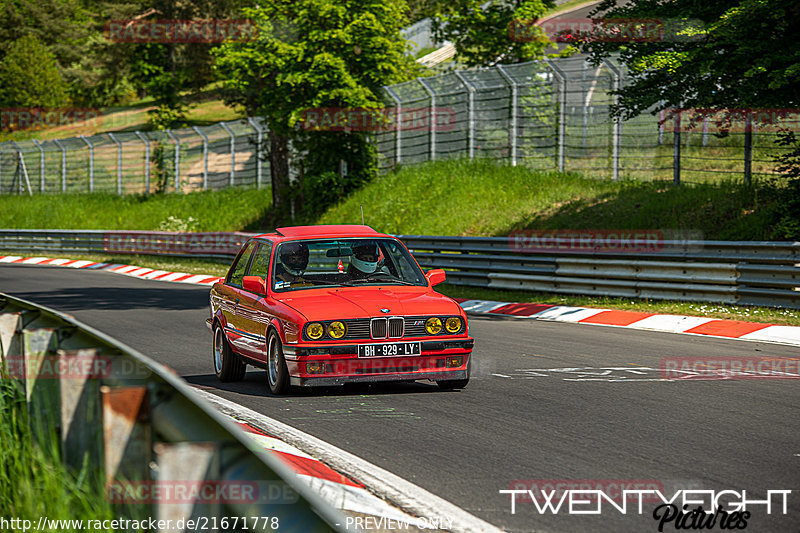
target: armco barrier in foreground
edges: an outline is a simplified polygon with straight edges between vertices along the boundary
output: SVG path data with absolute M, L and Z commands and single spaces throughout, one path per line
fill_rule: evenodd
M 449 283 L 482 287 L 574 294 L 702 301 L 718 303 L 800 308 L 800 243 L 790 242 L 659 240 L 657 246 L 615 250 L 608 248 L 543 249 L 516 247 L 508 237 L 471 237 L 399 235 L 423 267 L 447 269 Z M 220 258 L 231 258 L 251 233 L 193 233 L 55 230 L 0 230 L 0 251 L 36 254 L 82 252 L 142 254 Z
M 61 443 L 62 459 L 70 466 L 79 467 L 87 457 L 89 467 L 106 479 L 107 497 L 111 503 L 142 505 L 154 520 L 206 519 L 208 524 L 232 524 L 235 517 L 239 519 L 238 531 L 259 531 L 322 532 L 343 530 L 344 518 L 296 479 L 295 474 L 275 457 L 250 451 L 245 435 L 235 424 L 199 399 L 192 389 L 165 367 L 66 315 L 0 293 L 0 358 L 5 369 L 3 379 L 19 380 L 24 388 L 32 429 L 41 439 L 42 431 L 55 431 Z M 251 522 L 242 528 L 244 516 Z

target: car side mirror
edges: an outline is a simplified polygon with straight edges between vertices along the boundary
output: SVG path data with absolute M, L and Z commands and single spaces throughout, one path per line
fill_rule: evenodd
M 442 269 L 430 269 L 425 275 L 426 278 L 431 287 L 439 284 L 445 281 L 446 277 L 446 272 Z
M 245 276 L 243 279 L 243 286 L 244 290 L 255 293 L 260 294 L 266 294 L 266 284 L 265 279 L 259 276 Z

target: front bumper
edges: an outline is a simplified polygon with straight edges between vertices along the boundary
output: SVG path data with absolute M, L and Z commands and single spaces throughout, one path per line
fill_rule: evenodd
M 373 357 L 358 357 L 358 344 L 288 346 L 284 345 L 283 349 L 291 384 L 297 386 L 329 386 L 350 383 L 426 380 L 461 380 L 469 377 L 469 361 L 474 343 L 473 338 L 462 338 L 421 341 L 421 354 L 409 356 Z

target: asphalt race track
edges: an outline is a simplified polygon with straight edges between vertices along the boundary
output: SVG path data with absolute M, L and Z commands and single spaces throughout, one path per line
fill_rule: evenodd
M 0 267 L 0 290 L 71 314 L 174 369 L 190 383 L 299 428 L 393 472 L 508 531 L 658 531 L 658 523 L 651 515 L 655 504 L 645 503 L 643 515 L 628 508 L 627 516 L 606 505 L 601 515 L 570 516 L 563 508 L 557 515 L 538 513 L 532 503 L 518 502 L 513 516 L 508 495 L 498 494 L 517 480 L 634 480 L 662 485 L 668 498 L 678 488 L 748 491 L 748 500 L 763 499 L 767 490 L 792 489 L 786 516 L 777 503 L 768 516 L 763 505 L 754 507 L 745 531 L 799 531 L 800 519 L 800 381 L 774 379 L 657 381 L 662 357 L 800 357 L 800 348 L 760 343 L 508 318 L 471 317 L 470 327 L 476 341 L 472 383 L 462 391 L 444 392 L 427 383 L 358 387 L 298 393 L 288 397 L 269 397 L 263 370 L 251 370 L 243 383 L 220 384 L 212 374 L 211 338 L 203 321 L 208 315 L 208 288 L 141 280 L 104 272 L 10 265 Z M 677 531 L 672 522 L 663 531 Z

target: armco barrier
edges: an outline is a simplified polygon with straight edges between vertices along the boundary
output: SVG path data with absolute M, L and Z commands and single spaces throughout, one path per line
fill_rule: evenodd
M 445 268 L 448 272 L 448 282 L 455 284 L 502 289 L 532 290 L 558 293 L 686 300 L 800 308 L 800 243 L 788 242 L 661 240 L 652 251 L 616 251 L 608 249 L 530 250 L 515 248 L 508 237 L 472 237 L 399 235 L 424 268 Z M 223 258 L 231 258 L 251 233 L 189 233 L 60 230 L 0 230 L 0 252 L 47 254 L 82 252 L 145 254 Z
M 94 473 L 105 477 L 109 502 L 130 505 L 157 520 L 173 520 L 172 531 L 177 520 L 203 517 L 210 524 L 221 524 L 212 531 L 232 526 L 234 517 L 239 517 L 238 531 L 259 531 L 322 532 L 343 530 L 344 518 L 297 479 L 294 473 L 273 456 L 251 452 L 244 434 L 235 424 L 199 399 L 195 392 L 169 369 L 67 315 L 0 293 L 0 359 L 5 370 L 2 379 L 18 380 L 25 393 L 34 437 L 43 438 L 41 432 L 54 430 L 60 440 L 63 460 L 72 467 L 80 467 L 86 457 Z M 251 522 L 242 529 L 243 516 Z M 260 517 L 254 529 L 252 517 Z

